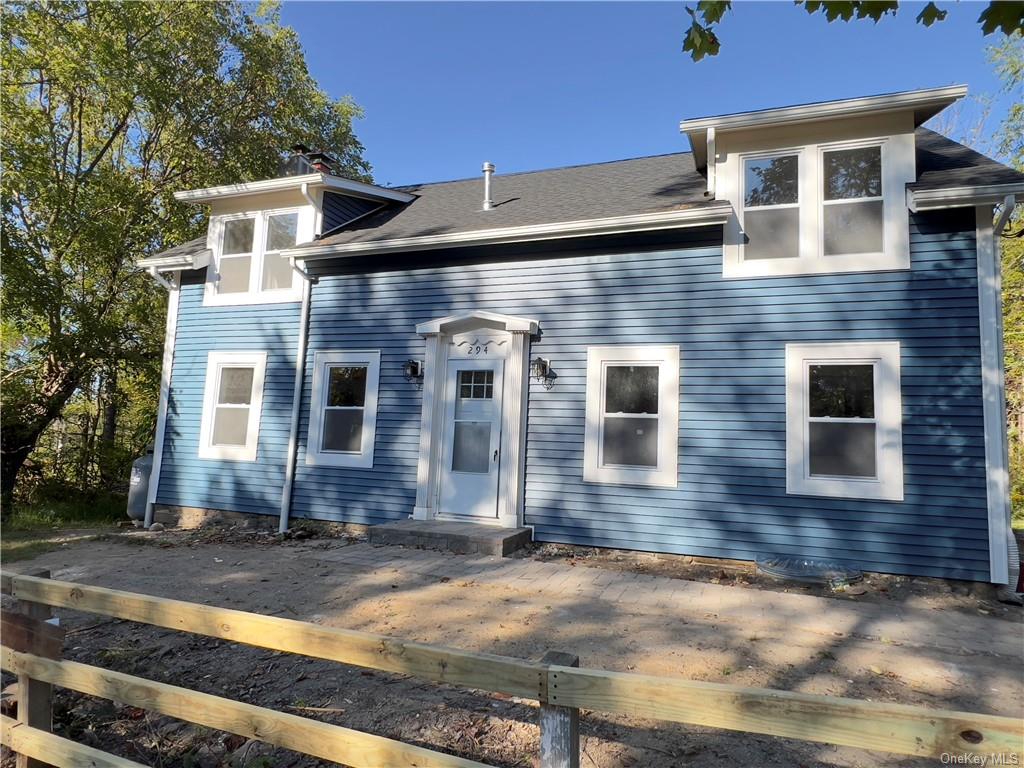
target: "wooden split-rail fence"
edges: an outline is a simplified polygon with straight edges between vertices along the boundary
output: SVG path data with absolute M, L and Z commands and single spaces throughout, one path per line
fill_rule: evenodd
M 114 701 L 356 768 L 487 768 L 476 761 L 331 724 L 61 658 L 63 630 L 47 622 L 53 608 L 71 609 L 369 669 L 539 701 L 540 765 L 544 768 L 572 768 L 579 765 L 579 711 L 584 709 L 908 755 L 965 760 L 985 758 L 987 764 L 1019 765 L 1024 751 L 1024 721 L 1012 718 L 584 668 L 573 655 L 553 651 L 537 662 L 402 640 L 367 632 L 324 627 L 310 623 L 34 576 L 0 574 L 1 590 L 17 599 L 17 612 L 4 613 L 0 666 L 19 675 L 18 720 L 5 717 L 0 722 L 1 741 L 18 754 L 18 768 L 41 766 L 139 767 L 136 763 L 52 734 L 51 698 L 53 685 Z

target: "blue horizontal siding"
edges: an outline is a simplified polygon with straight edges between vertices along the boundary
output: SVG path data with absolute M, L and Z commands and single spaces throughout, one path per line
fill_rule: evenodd
M 721 277 L 721 249 L 716 243 L 692 241 L 662 252 L 573 257 L 383 271 L 353 276 L 323 275 L 314 291 L 308 352 L 368 348 L 383 351 L 374 468 L 368 469 L 305 467 L 301 448 L 293 511 L 298 515 L 343 521 L 374 523 L 406 517 L 414 506 L 421 402 L 420 389 L 399 375 L 403 360 L 425 354 L 413 326 L 431 318 L 479 309 L 538 318 L 543 329 L 531 352 L 551 359 L 558 376 L 551 390 L 531 383 L 528 411 L 526 517 L 538 540 L 745 559 L 771 552 L 833 558 L 880 571 L 986 580 L 988 563 L 974 224 L 969 216 L 938 214 L 914 217 L 910 271 L 727 280 Z M 785 491 L 785 344 L 792 342 L 889 339 L 901 341 L 906 496 L 902 503 L 788 496 Z M 682 348 L 678 488 L 652 489 L 590 484 L 582 482 L 586 349 L 591 344 L 672 343 Z M 303 406 L 301 446 L 308 426 L 308 409 Z
M 538 318 L 543 332 L 531 352 L 551 359 L 557 378 L 550 390 L 530 382 L 526 460 L 526 518 L 538 540 L 750 560 L 766 552 L 832 558 L 877 571 L 986 580 L 988 566 L 984 444 L 973 214 L 969 211 L 914 216 L 911 225 L 911 269 L 907 271 L 723 280 L 720 244 L 705 230 L 661 251 L 580 256 L 568 253 L 491 263 L 383 268 L 356 275 L 323 274 L 313 291 L 293 516 L 370 524 L 405 518 L 414 507 L 422 392 L 400 374 L 407 358 L 423 359 L 426 346 L 413 327 L 432 318 L 479 309 Z M 184 291 L 173 386 L 180 400 L 174 461 L 165 462 L 159 498 L 193 499 L 188 504 L 276 512 L 285 452 L 297 310 L 292 307 L 202 309 L 200 292 Z M 901 341 L 905 499 L 902 503 L 793 496 L 785 494 L 785 343 L 873 339 Z M 587 347 L 596 344 L 675 343 L 681 349 L 679 483 L 675 489 L 634 488 L 582 482 Z M 318 350 L 379 349 L 382 354 L 374 466 L 368 469 L 315 467 L 304 464 L 313 357 Z M 265 402 L 258 464 L 228 466 L 195 460 L 205 355 L 211 348 L 237 349 L 241 339 L 271 349 L 267 387 L 276 393 Z
M 181 287 L 164 447 L 157 498 L 157 503 L 265 514 L 279 514 L 293 390 L 299 315 L 298 303 L 237 306 L 203 306 L 204 285 L 194 279 Z M 200 459 L 198 454 L 208 353 L 212 351 L 243 351 L 264 350 L 268 352 L 256 462 L 246 462 Z

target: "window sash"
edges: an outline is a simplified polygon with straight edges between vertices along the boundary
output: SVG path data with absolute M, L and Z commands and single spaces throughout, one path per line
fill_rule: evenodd
M 204 390 L 198 456 L 203 459 L 238 461 L 256 461 L 257 454 L 267 356 L 266 351 L 229 352 L 223 351 L 210 351 L 207 357 L 207 369 Z M 234 370 L 248 370 L 252 372 L 247 403 L 221 402 L 221 386 L 225 372 Z M 218 414 L 241 414 L 245 414 L 244 427 L 244 442 L 218 442 L 217 437 Z
M 279 296 L 293 292 L 295 288 L 296 276 L 289 265 L 290 284 L 276 288 L 264 288 L 267 277 L 266 266 L 268 258 L 279 258 L 284 249 L 268 250 L 266 246 L 270 231 L 270 218 L 277 216 L 296 215 L 296 244 L 301 240 L 303 212 L 298 208 L 264 210 L 256 214 L 222 216 L 216 251 L 217 279 L 213 286 L 213 294 L 230 299 L 246 296 Z M 220 266 L 222 261 L 233 258 L 250 258 L 248 288 L 244 291 L 221 291 Z M 252 250 L 246 253 L 224 254 L 228 222 L 254 219 L 254 230 L 252 242 Z

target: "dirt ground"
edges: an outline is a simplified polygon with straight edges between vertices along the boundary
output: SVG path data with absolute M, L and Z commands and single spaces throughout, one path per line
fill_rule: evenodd
M 133 533 L 78 541 L 11 567 L 22 572 L 49 567 L 52 577 L 530 659 L 554 648 L 580 654 L 583 666 L 1021 717 L 1024 712 L 1024 639 L 1019 608 L 1003 606 L 965 586 L 930 580 L 868 579 L 864 593 L 837 598 L 887 602 L 895 612 L 925 609 L 963 621 L 963 645 L 956 648 L 794 630 L 785 620 L 740 624 L 710 612 L 700 620 L 608 601 L 573 599 L 501 583 L 493 584 L 391 568 L 354 568 L 329 559 L 344 547 L 368 547 L 354 537 L 287 540 L 250 531 L 216 529 L 193 532 Z M 253 648 L 87 614 L 58 611 L 67 633 L 65 657 L 326 721 L 478 760 L 491 766 L 533 766 L 538 747 L 536 703 Z M 931 766 L 939 763 L 816 744 L 583 711 L 581 721 L 583 765 L 605 768 L 681 766 Z M 229 735 L 62 690 L 55 702 L 55 728 L 71 738 L 159 768 L 318 766 L 326 763 Z M 521 556 L 612 570 L 648 569 L 662 576 L 734 583 L 734 589 L 784 588 L 747 572 L 692 562 L 547 546 Z M 994 630 L 1020 640 L 1020 653 L 995 652 L 982 640 Z

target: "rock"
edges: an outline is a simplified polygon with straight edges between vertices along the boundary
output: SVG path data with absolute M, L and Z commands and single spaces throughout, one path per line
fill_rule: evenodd
M 16 682 L 7 686 L 0 694 L 0 714 L 14 719 L 17 715 L 17 707 L 18 685 Z
M 150 525 L 148 530 L 151 532 L 161 532 L 165 530 L 165 526 L 162 523 L 156 522 Z

